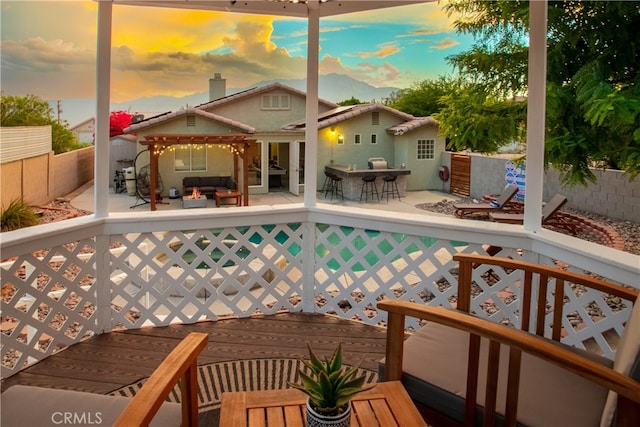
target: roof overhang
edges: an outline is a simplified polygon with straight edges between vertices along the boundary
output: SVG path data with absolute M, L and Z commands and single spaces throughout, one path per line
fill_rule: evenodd
M 167 7 L 183 9 L 206 10 L 212 11 L 270 15 L 275 16 L 285 16 L 303 18 L 309 17 L 309 3 L 313 2 L 318 3 L 319 17 L 325 17 L 372 10 L 431 2 L 437 0 L 95 0 L 99 1 L 109 1 L 115 5 L 128 5 L 154 7 Z

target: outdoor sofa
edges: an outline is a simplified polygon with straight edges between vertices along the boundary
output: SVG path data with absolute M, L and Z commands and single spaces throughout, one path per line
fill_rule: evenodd
M 237 182 L 230 176 L 215 176 L 199 177 L 183 177 L 183 195 L 187 196 L 192 193 L 194 188 L 197 188 L 202 194 L 207 196 L 212 199 L 216 191 L 237 190 Z

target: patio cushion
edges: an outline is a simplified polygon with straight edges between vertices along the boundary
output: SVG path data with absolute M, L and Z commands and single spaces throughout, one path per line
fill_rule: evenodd
M 194 187 L 198 187 L 200 184 L 200 178 L 198 177 L 184 177 L 183 180 L 183 187 L 187 188 L 191 190 Z
M 229 177 L 225 176 L 207 176 L 205 177 L 200 177 L 200 183 L 201 187 L 210 187 L 215 188 L 222 187 L 226 188 L 227 181 Z
M 111 426 L 132 399 L 125 397 L 111 396 L 66 390 L 28 386 L 16 385 L 11 387 L 1 395 L 2 407 L 0 423 L 4 427 L 40 427 L 65 425 L 82 426 L 93 426 L 100 425 Z M 150 425 L 155 427 L 174 426 L 180 426 L 182 421 L 181 407 L 179 403 L 164 402 Z
M 530 426 L 594 426 L 599 424 L 607 394 L 607 390 L 565 370 L 523 353 L 518 408 L 518 422 Z M 459 420 L 463 419 L 464 398 L 466 387 L 466 371 L 469 334 L 465 332 L 430 322 L 404 342 L 403 372 L 415 378 L 409 380 L 407 388 L 413 398 L 430 407 L 429 401 L 437 396 L 446 400 L 447 393 L 435 393 L 433 388 L 450 392 L 449 396 L 453 398 L 447 405 L 449 411 L 446 415 Z M 502 345 L 500 359 L 500 381 L 497 404 L 498 412 L 504 413 L 508 349 Z M 480 369 L 478 392 L 478 403 L 482 404 L 485 395 L 484 382 L 486 378 L 484 369 Z M 609 366 L 613 365 L 610 360 L 578 349 L 570 348 Z M 486 366 L 488 346 L 486 340 L 482 340 L 480 360 L 481 366 Z M 419 388 L 426 383 L 431 384 L 414 394 L 408 389 Z
M 613 369 L 619 372 L 630 376 L 640 382 L 640 302 L 636 301 L 629 318 L 627 321 L 616 352 L 616 358 L 613 365 Z M 606 427 L 611 426 L 614 418 L 617 401 L 617 394 L 613 392 L 609 392 L 607 398 L 605 407 L 602 414 L 601 427 Z

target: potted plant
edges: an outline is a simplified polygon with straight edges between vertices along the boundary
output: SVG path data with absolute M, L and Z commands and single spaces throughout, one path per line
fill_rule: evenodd
M 357 377 L 358 365 L 348 369 L 342 366 L 342 350 L 340 344 L 334 352 L 331 358 L 321 361 L 308 346 L 310 358 L 302 363 L 310 370 L 309 374 L 300 369 L 300 383 L 288 383 L 293 387 L 302 391 L 308 395 L 306 407 L 307 411 L 307 427 L 329 426 L 334 427 L 346 427 L 350 426 L 351 410 L 351 398 L 358 393 L 373 387 L 374 385 L 365 386 L 365 376 Z

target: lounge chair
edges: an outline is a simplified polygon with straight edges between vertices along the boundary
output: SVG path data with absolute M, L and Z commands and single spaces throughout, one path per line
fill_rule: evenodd
M 63 424 L 89 425 L 94 424 L 98 425 L 122 427 L 137 426 L 198 426 L 198 402 L 197 357 L 207 344 L 208 334 L 192 332 L 181 341 L 156 369 L 133 398 L 95 394 L 76 391 L 31 386 L 15 385 L 7 389 L 2 395 L 2 410 L 1 423 L 3 427 L 20 426 L 54 426 Z M 179 380 L 181 384 L 181 403 L 165 402 L 166 398 L 173 390 Z
M 510 205 L 511 199 L 515 196 L 518 191 L 518 186 L 515 184 L 511 184 L 507 186 L 496 200 L 489 203 L 468 203 L 454 204 L 455 212 L 454 211 L 455 216 L 462 218 L 479 214 L 485 215 L 491 212 L 501 211 Z
M 567 198 L 557 193 L 542 209 L 542 224 L 548 223 L 556 214 L 567 202 Z M 524 220 L 524 213 L 515 213 L 493 212 L 489 214 L 490 219 L 497 222 L 515 224 L 522 224 Z
M 385 300 L 378 303 L 378 308 L 388 312 L 386 354 L 382 376 L 385 381 L 401 380 L 410 396 L 416 401 L 429 424 L 443 426 L 461 425 L 550 426 L 640 426 L 640 303 L 637 290 L 561 269 L 512 259 L 458 253 L 454 258 L 459 264 L 457 310 L 428 306 L 413 302 Z M 615 361 L 560 342 L 563 327 L 570 327 L 567 321 L 568 309 L 563 303 L 565 296 L 570 292 L 569 283 L 584 286 L 590 292 L 598 291 L 619 297 L 631 312 L 617 346 Z M 468 314 L 479 305 L 471 294 L 472 282 L 478 281 L 487 267 L 516 273 L 513 285 L 520 287 L 521 297 L 515 300 L 521 324 L 509 326 Z M 425 325 L 405 340 L 405 316 L 428 320 Z

